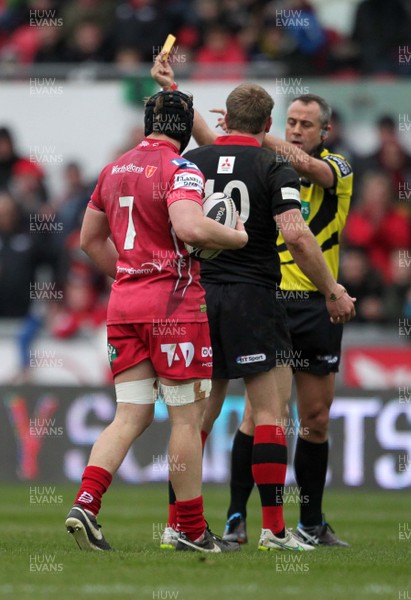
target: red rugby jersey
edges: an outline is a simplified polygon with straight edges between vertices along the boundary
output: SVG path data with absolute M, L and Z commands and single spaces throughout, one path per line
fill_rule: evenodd
M 204 187 L 204 178 L 197 166 L 179 155 L 175 146 L 169 142 L 146 138 L 137 146 L 103 169 L 88 206 L 106 213 L 115 246 L 119 254 L 116 279 L 112 286 L 107 317 L 107 324 L 149 322 L 167 318 L 184 322 L 202 322 L 207 320 L 204 291 L 200 284 L 200 264 L 189 257 L 183 242 L 177 238 L 169 219 L 168 206 L 179 199 L 189 199 L 201 205 Z

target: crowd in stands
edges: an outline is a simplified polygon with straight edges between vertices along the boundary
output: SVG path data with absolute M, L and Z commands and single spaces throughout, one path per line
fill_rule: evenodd
M 410 47 L 411 15 L 410 3 L 406 0 L 360 0 L 357 6 L 351 32 L 347 35 L 324 24 L 319 13 L 308 0 L 13 0 L 0 0 L 0 63 L 70 63 L 95 62 L 138 65 L 151 62 L 169 32 L 173 32 L 179 41 L 176 50 L 181 61 L 198 65 L 197 77 L 216 76 L 215 65 L 237 65 L 233 76 L 241 77 L 241 65 L 280 63 L 288 75 L 332 74 L 346 77 L 367 74 L 388 74 L 405 75 L 411 73 Z
M 29 319 L 28 328 L 31 333 L 46 320 L 50 331 L 61 337 L 73 335 L 84 327 L 93 327 L 103 323 L 108 284 L 79 249 L 79 232 L 84 211 L 96 181 L 86 181 L 79 165 L 74 161 L 64 166 L 64 192 L 58 199 L 50 196 L 45 175 L 40 167 L 20 154 L 16 148 L 12 132 L 3 126 L 0 130 L 0 308 L 0 317 Z M 333 129 L 327 144 L 328 150 L 345 155 L 353 166 L 356 182 L 349 215 L 343 235 L 340 280 L 357 299 L 357 322 L 398 325 L 398 318 L 411 318 L 411 157 L 399 142 L 393 119 L 384 115 L 376 124 L 380 139 L 379 149 L 370 156 L 357 156 L 345 141 L 339 114 L 335 112 Z M 135 146 L 143 137 L 142 129 L 135 127 L 122 147 L 114 150 L 113 157 Z M 54 282 L 50 289 L 32 287 L 33 283 L 40 280 Z M 391 152 L 390 147 L 396 147 L 397 153 Z
M 205 67 L 196 76 L 207 76 L 207 66 L 229 61 L 238 65 L 259 61 L 284 61 L 291 72 L 298 65 L 304 75 L 344 71 L 354 73 L 401 73 L 398 69 L 398 46 L 405 43 L 411 28 L 410 15 L 403 0 L 363 0 L 358 5 L 353 34 L 348 40 L 322 26 L 312 6 L 304 0 L 253 1 L 241 0 L 163 0 L 132 0 L 121 2 L 106 0 L 54 0 L 10 1 L 0 0 L 0 62 L 38 63 L 100 61 L 138 64 L 151 61 L 170 30 L 178 35 L 179 53 Z M 96 181 L 86 180 L 76 159 L 64 165 L 64 192 L 59 198 L 50 194 L 47 178 L 42 168 L 20 152 L 11 129 L 0 125 L 0 318 L 18 319 L 21 324 L 18 340 L 22 367 L 28 364 L 30 344 L 43 326 L 55 337 L 66 338 L 104 325 L 109 284 L 79 249 L 79 233 L 83 215 Z M 354 195 L 342 242 L 340 280 L 357 300 L 357 322 L 397 327 L 400 318 L 411 318 L 411 158 L 398 137 L 398 124 L 390 115 L 382 115 L 376 124 L 379 141 L 377 150 L 368 156 L 357 156 L 346 140 L 341 116 L 334 112 L 332 127 L 326 146 L 330 151 L 344 155 L 352 164 L 355 175 Z M 143 137 L 142 129 L 135 127 L 121 148 L 113 149 L 113 158 L 136 145 Z M 288 19 L 297 12 L 310 27 L 279 27 L 277 19 Z M 380 22 L 384 23 L 378 48 L 368 39 Z M 391 18 L 384 22 L 389 5 Z

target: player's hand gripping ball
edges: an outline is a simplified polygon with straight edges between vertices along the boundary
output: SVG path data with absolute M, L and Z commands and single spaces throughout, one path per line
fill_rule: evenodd
M 234 229 L 236 225 L 236 208 L 232 199 L 223 192 L 215 192 L 205 199 L 202 206 L 204 215 L 225 226 Z M 201 260 L 209 260 L 213 259 L 219 255 L 222 250 L 206 250 L 193 247 L 187 244 L 185 244 L 187 250 L 192 257 Z

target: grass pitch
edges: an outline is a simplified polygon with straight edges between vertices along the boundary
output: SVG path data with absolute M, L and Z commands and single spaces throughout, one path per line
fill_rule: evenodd
M 241 552 L 230 555 L 206 555 L 162 551 L 158 548 L 160 531 L 166 517 L 166 485 L 123 486 L 115 483 L 104 499 L 100 517 L 105 535 L 116 551 L 110 553 L 80 552 L 64 527 L 65 516 L 71 506 L 77 487 L 71 486 L 22 484 L 17 486 L 2 485 L 0 499 L 0 596 L 16 600 L 54 598 L 58 600 L 130 599 L 143 600 L 238 600 L 256 598 L 302 598 L 306 600 L 411 599 L 411 521 L 409 492 L 391 492 L 327 491 L 325 507 L 328 517 L 340 536 L 353 544 L 350 549 L 320 548 L 311 553 L 260 552 L 256 550 L 260 526 L 260 515 L 257 490 L 253 493 L 249 508 L 248 529 L 250 543 L 242 547 Z M 206 485 L 204 489 L 206 516 L 214 532 L 221 534 L 224 526 L 228 492 L 227 486 Z M 290 494 L 286 506 L 287 527 L 296 527 L 297 505 Z

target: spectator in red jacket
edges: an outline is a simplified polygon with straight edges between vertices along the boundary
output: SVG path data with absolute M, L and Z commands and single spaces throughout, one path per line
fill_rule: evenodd
M 242 75 L 242 65 L 246 64 L 248 60 L 247 54 L 236 37 L 232 35 L 221 25 L 216 24 L 209 27 L 206 33 L 204 45 L 199 51 L 196 58 L 196 62 L 198 66 L 195 72 L 195 79 L 217 78 L 222 79 L 239 79 Z
M 352 211 L 347 220 L 345 231 L 345 240 L 350 245 L 364 248 L 368 255 L 371 265 L 379 271 L 388 284 L 392 278 L 391 261 L 390 257 L 393 249 L 409 249 L 411 245 L 411 224 L 407 215 L 402 212 L 400 208 L 395 205 L 395 196 L 393 187 L 389 177 L 380 173 L 369 172 L 364 177 L 361 191 L 357 206 Z

